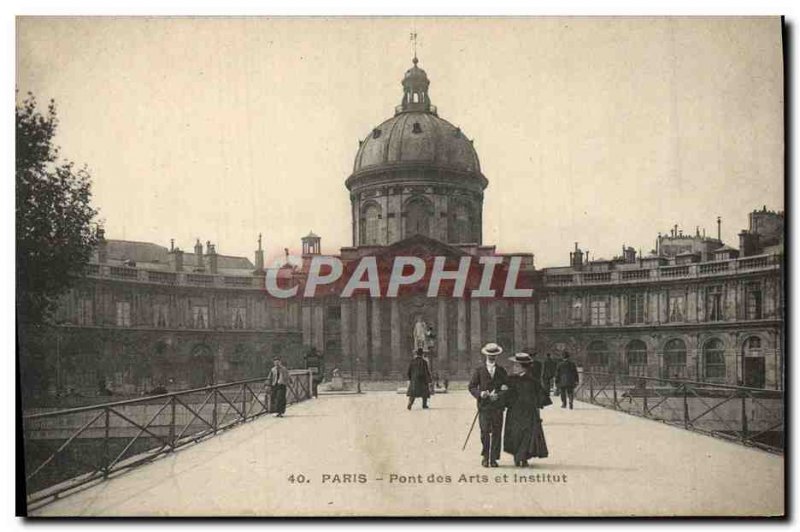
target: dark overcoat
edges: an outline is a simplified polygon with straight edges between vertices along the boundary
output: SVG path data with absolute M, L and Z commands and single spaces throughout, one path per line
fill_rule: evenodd
M 409 384 L 406 395 L 409 397 L 417 397 L 428 398 L 430 395 L 430 388 L 429 386 L 432 381 L 429 365 L 422 357 L 415 357 L 410 363 L 408 369 L 408 374 Z
M 508 375 L 507 371 L 500 365 L 496 365 L 494 376 L 493 378 L 484 364 L 474 370 L 468 386 L 471 395 L 477 399 L 477 405 L 479 410 L 497 410 L 502 411 L 505 407 L 505 403 L 504 398 L 505 392 L 501 389 L 503 385 L 507 385 Z M 495 391 L 499 398 L 492 402 L 489 398 L 481 398 L 480 396 L 482 391 Z
M 577 367 L 573 361 L 569 359 L 564 359 L 559 364 L 557 368 L 557 384 L 559 388 L 574 388 L 578 383 L 579 379 Z
M 541 423 L 540 410 L 546 403 L 545 399 L 547 392 L 541 384 L 541 377 L 530 370 L 509 377 L 509 390 L 506 397 L 507 408 L 503 440 L 505 452 L 515 455 L 515 460 L 526 460 L 533 457 L 548 457 L 548 452 Z

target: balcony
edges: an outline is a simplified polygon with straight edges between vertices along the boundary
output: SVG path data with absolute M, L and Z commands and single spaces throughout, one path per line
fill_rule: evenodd
M 777 270 L 781 268 L 783 261 L 782 255 L 761 255 L 751 257 L 684 265 L 677 265 L 661 266 L 657 268 L 626 270 L 613 270 L 609 272 L 586 272 L 562 273 L 549 275 L 545 273 L 544 282 L 546 286 L 554 287 L 652 282 L 699 278 L 714 276 L 734 275 L 743 272 Z
M 90 278 L 99 279 L 103 278 L 137 283 L 207 287 L 212 288 L 256 289 L 263 288 L 264 282 L 263 276 L 247 275 L 236 276 L 206 273 L 199 273 L 152 270 L 134 267 L 120 266 L 111 266 L 103 264 L 92 263 L 87 265 L 85 275 Z

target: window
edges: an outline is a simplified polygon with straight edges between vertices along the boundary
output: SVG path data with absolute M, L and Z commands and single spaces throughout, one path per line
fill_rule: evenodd
M 341 319 L 341 307 L 337 305 L 331 305 L 326 307 L 327 317 L 328 320 L 336 321 Z
M 381 210 L 379 206 L 373 203 L 367 206 L 364 210 L 364 217 L 362 218 L 363 232 L 363 243 L 366 245 L 374 245 L 379 244 L 379 233 L 381 214 Z
M 422 197 L 415 197 L 408 201 L 406 205 L 406 211 L 407 215 L 406 222 L 406 232 L 405 236 L 411 236 L 417 234 L 429 236 L 430 228 L 430 219 L 434 214 L 433 208 L 429 201 Z
M 231 327 L 234 329 L 246 329 L 246 308 L 239 306 L 232 308 L 231 317 Z
M 193 328 L 200 329 L 205 329 L 209 328 L 208 315 L 208 306 L 192 306 L 192 324 Z
M 583 304 L 581 299 L 577 297 L 572 299 L 571 312 L 571 320 L 578 322 L 582 321 L 582 310 Z
M 762 292 L 760 283 L 749 283 L 746 287 L 746 319 L 762 319 Z
M 451 243 L 470 243 L 478 240 L 473 236 L 472 225 L 472 211 L 470 206 L 462 202 L 455 202 L 452 206 L 450 212 L 450 217 L 448 231 L 449 233 L 448 238 Z
M 608 371 L 609 355 L 608 345 L 602 341 L 595 341 L 590 344 L 587 349 L 587 360 L 591 371 Z
M 638 294 L 629 294 L 627 297 L 627 302 L 626 323 L 631 324 L 644 323 L 645 319 L 645 295 L 640 293 Z
M 88 298 L 82 298 L 78 300 L 78 308 L 77 321 L 78 325 L 93 325 L 93 311 L 92 300 Z
M 667 378 L 681 378 L 685 377 L 686 369 L 686 346 L 684 341 L 680 339 L 671 339 L 665 344 L 664 353 L 664 361 Z
M 685 296 L 681 294 L 679 295 L 670 295 L 668 301 L 668 322 L 680 322 L 684 321 L 685 311 Z
M 116 322 L 117 326 L 122 327 L 131 327 L 131 306 L 130 302 L 124 301 L 118 301 L 116 304 Z
M 743 345 L 742 351 L 743 356 L 750 357 L 757 357 L 762 355 L 762 347 L 761 338 L 754 336 L 752 336 L 746 339 Z
M 412 128 L 412 133 L 417 134 L 418 134 L 422 133 L 422 129 L 420 124 L 418 122 L 414 122 Z
M 154 326 L 158 328 L 164 328 L 168 327 L 168 305 L 163 303 L 158 303 L 154 305 Z
M 646 376 L 647 362 L 647 348 L 645 343 L 640 340 L 633 340 L 626 346 L 626 358 L 629 375 L 640 376 Z
M 724 383 L 726 379 L 726 375 L 724 351 L 724 347 L 722 341 L 718 339 L 711 339 L 705 343 L 703 350 L 705 374 L 705 379 L 710 382 Z
M 710 286 L 706 290 L 706 321 L 718 321 L 723 319 L 722 310 L 722 286 Z
M 591 325 L 607 325 L 607 301 L 605 297 L 597 297 L 592 299 L 591 304 Z

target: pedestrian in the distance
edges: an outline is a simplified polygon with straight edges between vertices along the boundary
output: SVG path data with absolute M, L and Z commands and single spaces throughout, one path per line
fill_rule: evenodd
M 562 408 L 566 408 L 568 399 L 570 409 L 573 409 L 574 390 L 579 381 L 579 377 L 577 367 L 574 362 L 570 360 L 570 356 L 568 352 L 564 352 L 563 357 L 557 368 L 557 382 L 560 392 Z
M 269 381 L 271 388 L 271 402 L 272 412 L 275 413 L 275 417 L 283 417 L 286 407 L 286 396 L 287 386 L 289 379 L 289 373 L 287 368 L 283 365 L 282 360 L 278 357 L 273 358 L 273 367 L 270 372 Z
M 407 391 L 408 400 L 407 409 L 411 410 L 413 403 L 417 397 L 422 398 L 422 409 L 428 409 L 428 400 L 430 396 L 430 386 L 432 382 L 432 378 L 428 362 L 423 357 L 423 349 L 417 348 L 414 357 L 409 364 L 407 374 L 409 381 Z

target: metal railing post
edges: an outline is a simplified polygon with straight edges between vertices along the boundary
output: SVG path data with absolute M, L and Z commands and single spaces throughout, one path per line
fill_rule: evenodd
M 687 430 L 690 424 L 689 421 L 688 393 L 688 391 L 686 384 L 682 384 L 683 392 L 683 399 L 684 421 L 684 426 Z
M 169 430 L 169 439 L 171 450 L 175 450 L 175 439 L 176 417 L 176 400 L 174 396 L 171 399 L 170 429 Z
M 109 458 L 108 451 L 110 432 L 110 412 L 108 408 L 105 408 L 105 425 L 104 432 L 103 455 L 103 477 L 107 478 L 109 473 L 108 462 Z
M 746 411 L 746 392 L 743 391 L 741 397 L 741 408 L 742 428 L 741 439 L 742 443 L 746 442 L 748 438 L 749 432 L 748 427 L 748 423 Z
M 218 399 L 217 394 L 217 388 L 212 388 L 213 400 L 212 424 L 214 434 L 216 434 L 218 426 L 217 413 L 217 403 Z
M 613 401 L 614 409 L 618 409 L 619 408 L 618 401 L 616 381 L 616 373 L 612 373 L 612 379 L 613 397 Z
M 594 403 L 594 376 L 593 374 L 589 374 L 589 393 L 590 391 L 589 401 L 590 403 Z
M 643 416 L 647 417 L 649 415 L 648 410 L 648 402 L 647 383 L 647 379 L 642 379 L 643 385 L 642 390 L 643 388 Z
M 243 421 L 247 421 L 246 393 L 246 385 L 242 383 L 242 413 Z

